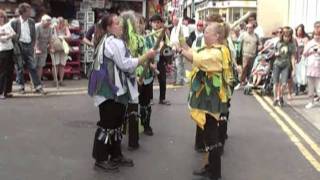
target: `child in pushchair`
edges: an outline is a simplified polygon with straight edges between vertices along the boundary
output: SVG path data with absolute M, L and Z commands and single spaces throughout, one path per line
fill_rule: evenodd
M 252 89 L 261 89 L 261 94 L 265 94 L 273 92 L 272 91 L 271 79 L 271 75 L 270 66 L 271 60 L 274 54 L 271 50 L 262 54 L 259 54 L 255 59 L 251 72 L 250 76 L 249 81 L 245 87 L 244 90 L 244 94 L 247 95 L 251 94 Z
M 262 57 L 260 61 L 257 65 L 257 66 L 252 69 L 252 75 L 253 83 L 252 81 L 253 87 L 258 87 L 263 79 L 265 79 L 265 78 L 268 73 L 270 68 L 270 64 L 268 63 L 264 57 Z

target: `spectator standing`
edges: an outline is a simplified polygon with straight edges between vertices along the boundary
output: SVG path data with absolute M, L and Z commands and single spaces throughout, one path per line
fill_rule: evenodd
M 39 78 L 41 79 L 43 72 L 43 68 L 46 64 L 46 61 L 48 53 L 48 48 L 51 48 L 51 43 L 52 31 L 53 33 L 51 26 L 51 17 L 47 15 L 43 15 L 41 18 L 41 22 L 36 24 L 36 34 L 35 53 L 35 62 L 37 69 Z
M 0 10 L 0 99 L 4 99 L 9 96 L 11 96 L 7 93 L 10 93 L 12 88 L 12 77 L 14 68 L 13 51 L 13 46 L 12 39 L 15 34 L 14 30 L 12 28 L 8 22 L 7 16 L 5 12 L 2 10 Z
M 201 20 L 199 20 L 196 25 L 196 27 L 195 31 L 192 32 L 189 37 L 187 41 L 187 44 L 194 49 L 197 49 L 202 47 L 203 46 L 204 46 L 203 34 L 205 26 L 204 28 L 204 22 Z
M 57 66 L 57 71 L 56 73 L 54 69 L 52 70 L 54 78 L 58 78 L 59 75 L 59 84 L 61 86 L 66 86 L 63 82 L 64 76 L 64 68 L 69 57 L 68 56 L 68 51 L 66 51 L 65 46 L 63 43 L 66 43 L 66 39 L 70 39 L 71 35 L 69 28 L 66 22 L 63 17 L 59 17 L 53 31 L 54 31 L 53 35 L 55 40 L 54 39 L 55 42 L 60 41 L 60 45 L 54 45 L 52 49 L 52 53 L 51 56 L 53 64 L 53 65 Z M 55 79 L 55 81 L 58 81 L 58 79 Z M 58 46 L 63 46 L 61 47 L 56 47 Z
M 25 93 L 25 88 L 24 83 L 25 85 L 24 74 L 24 64 L 27 68 L 31 76 L 31 79 L 35 88 L 36 93 L 46 94 L 43 89 L 40 79 L 37 73 L 36 67 L 34 61 L 34 50 L 36 37 L 35 24 L 34 20 L 30 18 L 31 14 L 31 6 L 27 3 L 21 3 L 18 7 L 18 11 L 20 16 L 12 21 L 11 20 L 11 25 L 17 35 L 14 41 L 15 55 L 21 57 L 17 57 L 17 82 L 19 86 L 19 93 Z
M 296 39 L 295 37 L 297 47 L 296 56 L 296 69 L 295 78 L 296 82 L 295 87 L 295 94 L 298 95 L 299 95 L 300 91 L 304 91 L 305 87 L 306 87 L 305 74 L 305 62 L 302 58 L 302 53 L 303 55 L 304 48 L 308 42 L 309 41 L 309 37 L 305 31 L 304 25 L 302 24 L 301 24 L 295 29 Z
M 84 38 L 83 38 L 82 42 L 90 47 L 94 47 L 93 39 L 95 30 L 96 29 L 96 25 L 97 24 L 93 25 L 89 28 L 85 34 Z
M 175 16 L 173 16 L 172 20 L 173 26 L 170 37 L 170 45 L 173 49 L 174 52 L 175 50 L 174 57 L 174 84 L 179 85 L 183 85 L 185 82 L 185 73 L 184 60 L 182 56 L 178 53 L 176 53 L 176 50 L 179 45 L 179 40 L 181 28 L 180 30 L 178 24 L 179 23 L 179 19 Z
M 246 27 L 247 27 L 247 31 L 245 33 L 244 32 L 240 38 L 239 36 L 240 41 L 242 45 L 242 51 L 241 49 L 242 55 L 242 70 L 240 78 L 240 84 L 234 89 L 238 89 L 245 84 L 247 78 L 250 74 L 250 72 L 253 61 L 257 54 L 258 48 L 259 50 L 260 43 L 258 35 L 254 33 L 254 28 L 253 24 L 249 23 Z
M 318 101 L 319 103 L 320 91 L 320 21 L 316 21 L 314 25 L 314 36 L 312 40 L 308 42 L 305 48 L 303 55 L 307 60 L 307 70 L 308 88 L 308 92 L 312 100 L 304 107 L 308 109 L 314 107 L 314 106 Z
M 296 47 L 294 42 L 293 41 L 293 30 L 289 27 L 285 26 L 287 27 L 283 27 L 283 30 L 282 35 L 279 42 L 278 42 L 276 46 L 276 50 L 275 54 L 276 58 L 273 64 L 273 71 L 274 93 L 274 101 L 273 105 L 276 106 L 276 105 L 283 106 L 284 104 L 283 93 L 286 86 L 290 77 L 290 73 L 295 71 L 294 63 L 295 59 L 295 55 Z
M 259 39 L 260 39 L 264 37 L 264 32 L 261 26 L 258 25 L 257 21 L 257 17 L 256 13 L 252 13 L 248 18 L 248 25 L 249 23 L 253 24 L 254 29 L 254 33 L 256 33 L 258 35 Z
M 182 26 L 181 29 L 182 27 L 182 32 L 185 39 L 187 40 L 187 38 L 188 38 L 190 34 L 189 27 L 189 18 L 187 17 L 185 17 L 182 22 Z

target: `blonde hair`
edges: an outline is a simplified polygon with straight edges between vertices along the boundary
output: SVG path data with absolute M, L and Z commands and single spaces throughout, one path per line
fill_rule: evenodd
M 229 25 L 223 22 L 221 23 L 216 22 L 212 22 L 207 28 L 211 28 L 211 30 L 219 35 L 219 37 L 218 41 L 221 43 L 225 41 L 229 35 L 230 29 Z
M 41 17 L 41 20 L 42 22 L 47 21 L 52 19 L 49 15 L 45 14 Z

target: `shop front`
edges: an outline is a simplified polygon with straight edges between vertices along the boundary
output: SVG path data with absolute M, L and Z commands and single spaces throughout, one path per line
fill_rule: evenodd
M 247 13 L 248 11 L 252 12 L 256 12 L 257 6 L 257 2 L 255 1 L 227 1 L 219 2 L 207 1 L 203 1 L 203 2 L 196 5 L 196 19 L 203 19 L 207 16 L 211 14 L 219 14 L 223 17 L 224 17 L 227 22 L 233 22 L 241 17 Z

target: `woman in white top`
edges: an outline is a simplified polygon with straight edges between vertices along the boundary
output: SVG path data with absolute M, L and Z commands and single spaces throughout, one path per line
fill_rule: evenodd
M 51 55 L 54 65 L 57 65 L 57 69 L 60 80 L 59 79 L 59 84 L 60 86 L 64 86 L 64 84 L 62 83 L 64 76 L 64 68 L 66 64 L 67 58 L 68 60 L 68 55 L 65 51 L 64 47 L 63 47 L 60 49 L 55 49 L 54 45 L 51 50 L 53 52 Z M 70 30 L 69 30 L 68 26 L 63 17 L 59 17 L 58 20 L 57 24 L 54 28 L 54 32 L 53 36 L 54 38 L 58 38 L 62 41 L 63 40 L 69 39 L 71 36 Z M 54 74 L 53 73 L 53 77 L 55 78 L 58 76 Z M 53 68 L 52 72 L 55 73 L 54 69 Z
M 7 16 L 5 12 L 4 11 L 0 9 L 0 99 L 6 99 L 4 98 L 11 96 L 7 93 L 10 93 L 12 89 L 12 80 L 11 82 L 14 67 L 13 56 L 13 47 L 12 38 L 15 34 L 14 30 L 13 30 L 8 22 Z

